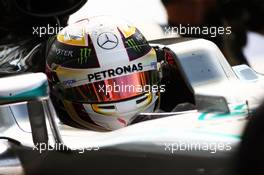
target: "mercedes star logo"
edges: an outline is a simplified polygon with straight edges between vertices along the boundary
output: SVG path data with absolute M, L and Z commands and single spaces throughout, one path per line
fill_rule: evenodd
M 118 39 L 116 35 L 112 33 L 108 32 L 103 32 L 105 33 L 102 33 L 98 36 L 97 41 L 98 46 L 99 46 L 104 49 L 109 50 L 115 48 L 118 44 Z

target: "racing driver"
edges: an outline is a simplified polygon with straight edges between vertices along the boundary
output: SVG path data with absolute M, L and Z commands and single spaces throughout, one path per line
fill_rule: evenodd
M 137 28 L 123 20 L 108 16 L 98 16 L 81 20 L 64 28 L 59 34 L 51 39 L 48 44 L 46 56 L 46 73 L 49 79 L 52 99 L 59 117 L 62 122 L 71 126 L 84 128 L 102 131 L 119 129 L 139 120 L 140 113 L 150 113 L 158 110 L 161 102 L 161 109 L 167 111 L 171 111 L 176 104 L 192 100 L 186 99 L 191 95 L 186 95 L 188 87 L 183 86 L 177 75 L 176 64 L 174 60 L 175 55 L 168 49 L 160 49 L 157 47 L 151 47 L 143 35 Z M 177 92 L 186 98 L 181 102 L 177 96 Z M 169 92 L 173 91 L 173 95 Z

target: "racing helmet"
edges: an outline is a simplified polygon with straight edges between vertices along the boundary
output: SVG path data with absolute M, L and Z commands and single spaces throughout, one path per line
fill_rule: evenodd
M 81 20 L 64 28 L 59 34 L 52 39 L 48 45 L 46 61 L 46 72 L 48 76 L 54 103 L 57 113 L 65 111 L 63 116 L 58 114 L 60 119 L 69 125 L 82 127 L 95 130 L 115 130 L 127 126 L 136 118 L 138 113 L 145 112 L 153 112 L 158 105 L 159 94 L 158 77 L 159 73 L 157 63 L 157 56 L 155 50 L 148 43 L 140 31 L 132 25 L 118 18 L 109 16 L 98 16 Z

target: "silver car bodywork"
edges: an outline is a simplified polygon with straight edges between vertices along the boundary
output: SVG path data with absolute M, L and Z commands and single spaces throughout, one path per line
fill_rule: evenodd
M 55 124 L 61 136 L 61 143 L 67 146 L 62 149 L 69 149 L 77 151 L 81 153 L 87 151 L 98 151 L 110 148 L 131 152 L 156 154 L 164 156 L 184 156 L 199 157 L 208 158 L 209 162 L 212 157 L 227 160 L 233 155 L 240 141 L 240 137 L 249 115 L 253 111 L 260 105 L 263 95 L 264 81 L 262 76 L 256 73 L 247 66 L 243 65 L 232 68 L 216 45 L 209 41 L 201 39 L 189 40 L 177 43 L 165 44 L 153 42 L 152 46 L 166 47 L 173 51 L 177 56 L 176 61 L 187 84 L 194 96 L 197 110 L 170 113 L 150 114 L 143 115 L 159 115 L 160 118 L 139 123 L 115 131 L 107 132 L 98 132 L 73 128 L 60 123 L 51 104 L 48 105 L 51 109 Z M 34 145 L 27 107 L 28 102 L 21 102 L 21 103 L 10 105 L 5 105 L 0 107 L 0 136 L 14 139 L 18 141 L 23 145 L 39 151 L 45 151 L 46 147 L 41 150 Z M 47 119 L 46 123 L 48 130 L 49 145 L 54 146 L 58 142 L 54 136 L 54 129 L 52 124 L 50 125 Z M 193 170 L 196 172 L 202 172 L 208 167 L 203 167 Z

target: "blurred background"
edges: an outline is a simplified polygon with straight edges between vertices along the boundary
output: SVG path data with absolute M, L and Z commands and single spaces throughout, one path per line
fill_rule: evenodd
M 168 21 L 167 13 L 165 8 L 160 0 L 148 0 L 144 1 L 140 0 L 107 0 L 109 1 L 103 0 L 88 0 L 88 2 L 78 11 L 74 14 L 69 17 L 69 23 L 73 23 L 73 22 L 83 18 L 85 16 L 111 15 L 121 17 L 127 20 L 137 26 L 144 34 L 146 38 L 150 40 L 164 37 L 164 33 L 160 25 L 167 25 Z
M 264 1 L 260 0 L 176 0 L 149 0 L 145 1 L 139 0 L 107 0 L 90 0 L 78 11 L 69 17 L 69 23 L 72 23 L 86 16 L 94 16 L 108 14 L 118 16 L 127 19 L 136 25 L 146 37 L 149 40 L 167 37 L 179 37 L 180 35 L 176 33 L 169 35 L 165 32 L 168 27 L 179 27 L 179 25 L 191 27 L 191 26 L 208 27 L 231 27 L 231 34 L 227 35 L 218 35 L 215 37 L 209 34 L 208 35 L 200 34 L 199 35 L 189 34 L 183 35 L 186 37 L 193 37 L 209 39 L 218 45 L 227 58 L 231 65 L 244 64 L 248 64 L 260 73 L 264 73 L 264 36 L 263 38 L 264 30 Z
M 17 72 L 26 70 L 37 62 L 41 68 L 40 59 L 44 49 L 38 48 L 38 56 L 26 61 L 21 61 L 25 56 L 33 50 L 39 42 L 45 48 L 45 43 L 52 34 L 40 35 L 34 35 L 33 27 L 39 31 L 51 27 L 57 31 L 58 27 L 63 27 L 80 19 L 92 16 L 103 15 L 112 15 L 124 18 L 138 27 L 148 40 L 152 40 L 169 37 L 189 37 L 204 38 L 210 40 L 216 44 L 222 51 L 231 65 L 245 64 L 249 65 L 258 72 L 264 74 L 264 63 L 263 59 L 264 55 L 264 1 L 262 0 L 143 0 L 66 0 L 47 0 L 43 1 L 25 0 L 0 0 L 0 66 L 0 72 Z M 182 27 L 193 28 L 191 27 L 214 29 L 225 29 L 229 28 L 231 32 L 222 31 L 215 35 L 211 33 L 182 33 L 175 30 L 167 30 Z M 40 68 L 35 68 L 34 70 L 38 71 Z

